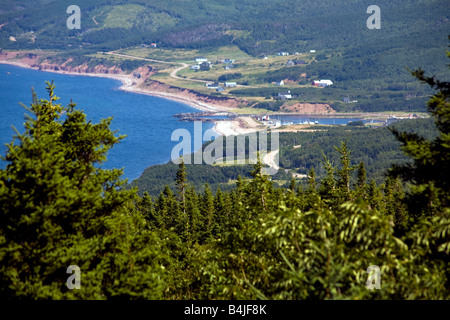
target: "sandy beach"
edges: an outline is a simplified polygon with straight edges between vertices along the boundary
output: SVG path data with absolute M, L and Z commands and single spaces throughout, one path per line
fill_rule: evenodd
M 253 119 L 249 117 L 240 117 L 235 120 L 225 121 L 217 121 L 214 130 L 219 134 L 225 136 L 245 134 L 257 131 L 263 128 L 257 128 L 261 126 Z

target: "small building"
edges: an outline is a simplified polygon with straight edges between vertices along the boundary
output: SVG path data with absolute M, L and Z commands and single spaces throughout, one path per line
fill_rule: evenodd
M 235 60 L 229 59 L 224 59 L 223 62 L 227 64 L 231 64 L 235 62 Z
M 333 84 L 334 83 L 330 80 L 320 80 L 320 85 L 323 85 L 328 86 Z
M 350 98 L 349 97 L 345 97 L 344 99 L 343 97 L 343 102 L 346 103 L 351 103 Z
M 222 87 L 222 86 L 218 86 L 216 90 L 218 92 L 222 92 L 226 90 Z
M 287 56 L 290 54 L 287 52 L 278 52 L 278 56 Z
M 292 97 L 291 93 L 289 92 L 291 91 L 286 91 L 288 92 L 282 92 L 278 94 L 278 98 L 283 100 L 287 99 L 291 99 Z
M 199 70 L 200 69 L 200 65 L 196 64 L 198 65 L 191 65 L 190 68 L 192 70 Z
M 277 87 L 278 86 L 284 86 L 284 81 L 282 80 L 278 82 L 276 82 Z
M 152 43 L 149 45 L 153 48 L 156 48 L 157 47 L 156 43 Z
M 237 86 L 236 82 L 225 82 L 225 87 L 236 87 Z
M 310 53 L 315 53 L 317 51 L 315 50 L 310 50 Z
M 312 85 L 324 87 L 332 85 L 334 83 L 330 80 L 314 80 L 312 83 Z
M 204 57 L 197 57 L 196 59 L 195 57 L 195 61 L 198 63 L 201 63 L 209 61 L 208 60 L 208 59 Z
M 286 64 L 288 66 L 293 66 L 295 64 L 293 60 L 289 60 Z
M 226 66 L 224 66 L 224 70 L 229 70 L 235 67 L 231 64 L 230 64 Z
M 213 83 L 207 83 L 206 86 L 208 89 L 218 89 L 219 87 L 219 83 L 215 82 Z

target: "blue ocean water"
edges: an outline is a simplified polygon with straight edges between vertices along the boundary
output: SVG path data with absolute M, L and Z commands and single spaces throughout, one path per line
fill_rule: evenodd
M 119 134 L 128 136 L 108 152 L 107 162 L 102 165 L 106 168 L 124 168 L 124 177 L 130 181 L 139 177 L 146 167 L 157 164 L 167 163 L 171 157 L 171 151 L 178 141 L 171 141 L 172 132 L 177 129 L 187 129 L 193 138 L 194 123 L 181 122 L 171 117 L 174 113 L 197 112 L 199 110 L 184 104 L 161 98 L 127 92 L 120 90 L 121 81 L 105 78 L 58 74 L 27 69 L 14 66 L 0 64 L 0 154 L 4 156 L 6 151 L 5 144 L 11 142 L 15 133 L 11 127 L 12 124 L 23 133 L 24 114 L 28 112 L 17 103 L 21 102 L 28 106 L 31 102 L 31 88 L 34 88 L 39 98 L 48 98 L 45 82 L 53 80 L 56 86 L 55 93 L 63 105 L 67 105 L 71 99 L 77 104 L 77 108 L 84 110 L 88 119 L 97 124 L 102 118 L 113 117 L 111 128 L 117 130 Z M 203 132 L 213 127 L 213 123 L 202 123 Z M 6 168 L 6 162 L 0 159 L 0 168 Z

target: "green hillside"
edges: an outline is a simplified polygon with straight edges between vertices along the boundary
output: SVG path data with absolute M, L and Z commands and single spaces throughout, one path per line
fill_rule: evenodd
M 448 78 L 448 71 L 436 67 L 445 63 L 445 53 L 449 26 L 448 5 L 445 1 L 435 0 L 426 1 L 412 0 L 391 1 L 381 0 L 376 3 L 381 8 L 381 30 L 370 30 L 366 27 L 368 2 L 338 0 L 322 2 L 314 1 L 273 0 L 253 1 L 224 0 L 200 1 L 172 0 L 162 1 L 83 0 L 76 2 L 81 10 L 81 29 L 70 30 L 66 27 L 68 1 L 40 0 L 24 4 L 17 0 L 2 1 L 0 12 L 0 48 L 6 50 L 54 50 L 60 58 L 74 57 L 73 63 L 105 63 L 104 57 L 94 59 L 93 54 L 102 51 L 136 49 L 142 44 L 156 43 L 163 54 L 158 56 L 158 51 L 144 50 L 143 57 L 164 60 L 168 52 L 177 52 L 179 58 L 170 56 L 170 60 L 185 61 L 190 49 L 206 55 L 220 48 L 237 47 L 235 59 L 247 55 L 256 59 L 282 51 L 305 54 L 306 65 L 286 66 L 284 61 L 270 66 L 240 63 L 236 72 L 244 73 L 239 82 L 254 87 L 231 91 L 234 96 L 260 99 L 276 96 L 279 91 L 266 85 L 287 78 L 296 84 L 292 87 L 299 101 L 330 103 L 335 110 L 348 112 L 411 111 L 424 111 L 424 104 L 431 92 L 427 87 L 413 81 L 407 69 L 422 68 L 441 78 Z M 312 80 L 332 78 L 334 85 L 319 91 L 308 87 Z M 201 72 L 201 79 L 215 80 L 224 74 Z M 126 69 L 139 66 L 143 61 L 126 62 Z M 344 97 L 359 103 L 342 103 Z M 163 82 L 168 79 L 163 76 L 156 79 Z M 275 111 L 279 107 L 273 105 L 268 108 Z M 180 83 L 168 83 L 178 87 Z M 187 85 L 182 88 L 196 89 Z
M 407 132 L 413 132 L 430 139 L 435 137 L 436 129 L 431 118 L 401 121 L 388 127 L 375 128 L 344 126 L 331 126 L 318 127 L 319 131 L 288 133 L 280 133 L 279 138 L 280 150 L 281 154 L 279 159 L 280 169 L 272 179 L 280 185 L 288 186 L 292 177 L 291 173 L 306 174 L 313 168 L 320 179 L 326 176 L 326 169 L 324 163 L 324 155 L 334 164 L 339 163 L 339 155 L 335 150 L 344 140 L 351 153 L 353 165 L 357 165 L 361 162 L 365 163 L 368 180 L 374 179 L 378 183 L 384 181 L 388 169 L 396 164 L 405 163 L 407 159 L 399 148 L 400 144 L 390 130 L 394 128 Z M 202 164 L 186 165 L 187 175 L 191 184 L 199 191 L 203 191 L 206 182 L 214 192 L 218 187 L 222 190 L 230 190 L 239 175 L 244 179 L 249 178 L 252 167 L 248 165 L 222 166 Z M 140 194 L 147 192 L 153 196 L 158 196 L 167 184 L 171 189 L 175 189 L 175 178 L 178 166 L 170 162 L 165 164 L 148 167 L 139 178 L 133 181 L 129 186 L 137 186 Z M 299 184 L 306 184 L 307 179 L 296 179 Z M 354 172 L 354 179 L 356 182 L 356 172 Z

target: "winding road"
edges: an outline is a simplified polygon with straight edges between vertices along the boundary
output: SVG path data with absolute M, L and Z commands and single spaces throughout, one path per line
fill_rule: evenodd
M 195 79 L 187 78 L 185 78 L 177 76 L 177 73 L 183 69 L 187 68 L 189 65 L 185 63 L 177 62 L 171 62 L 153 59 L 139 57 L 125 54 L 121 54 L 114 52 L 99 52 L 99 53 L 118 56 L 122 57 L 135 59 L 138 60 L 142 60 L 151 62 L 155 62 L 164 64 L 168 64 L 172 65 L 177 64 L 181 65 L 170 73 L 170 77 L 179 80 L 195 82 L 205 83 L 210 83 L 213 81 Z M 237 85 L 237 87 L 256 88 L 251 86 L 245 85 Z
M 204 83 L 210 83 L 211 81 L 202 80 L 194 79 L 190 79 L 184 78 L 177 76 L 177 73 L 183 69 L 187 68 L 189 65 L 185 63 L 175 62 L 171 62 L 153 59 L 145 58 L 134 56 L 112 52 L 102 52 L 106 54 L 118 56 L 128 58 L 153 62 L 154 62 L 171 65 L 176 64 L 182 65 L 181 66 L 173 70 L 170 74 L 171 77 L 175 79 L 187 81 L 199 82 Z
M 99 24 L 95 19 L 96 17 L 101 15 L 101 13 L 102 15 L 104 11 L 100 11 L 102 12 L 100 13 L 97 15 L 96 15 L 92 18 L 93 22 L 97 25 Z

